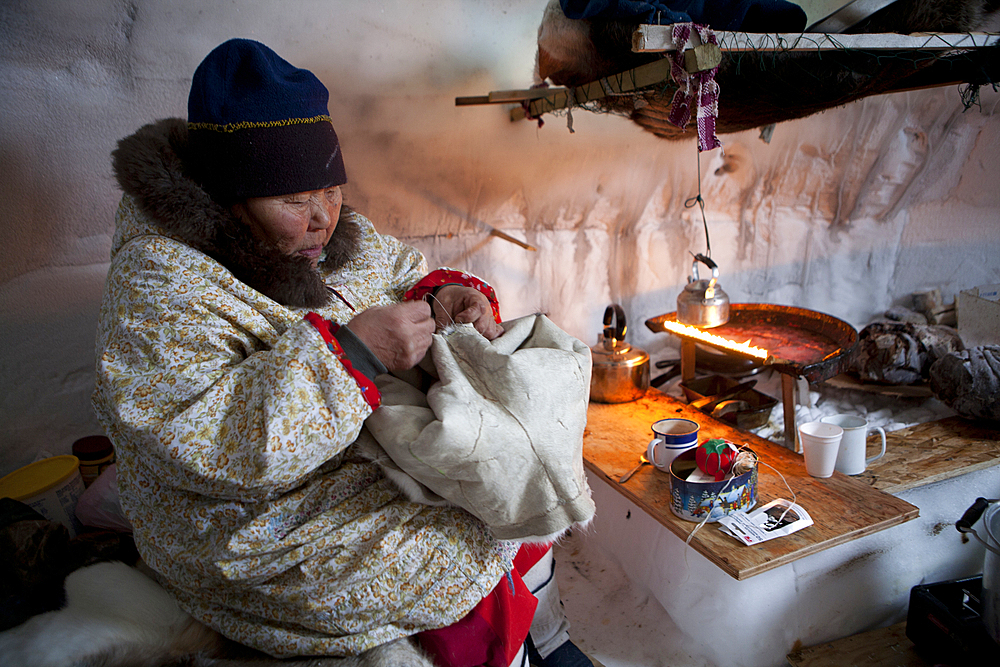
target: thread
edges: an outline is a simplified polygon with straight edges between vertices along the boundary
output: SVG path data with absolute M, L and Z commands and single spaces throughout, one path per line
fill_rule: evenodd
M 737 449 L 740 452 L 748 451 L 753 455 L 756 463 L 769 468 L 777 474 L 785 485 L 792 497 L 790 505 L 786 507 L 779 517 L 778 524 L 782 521 L 789 510 L 796 500 L 796 494 L 780 471 L 766 463 L 762 462 L 756 454 L 745 443 Z M 727 482 L 725 486 L 719 491 L 712 505 L 709 509 L 704 519 L 692 529 L 685 541 L 685 545 L 689 545 L 695 534 L 709 519 L 718 501 L 719 497 L 729 486 L 736 477 L 734 474 Z

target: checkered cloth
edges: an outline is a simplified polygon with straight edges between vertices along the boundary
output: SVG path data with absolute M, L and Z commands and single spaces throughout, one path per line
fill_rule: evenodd
M 678 88 L 672 100 L 670 112 L 668 118 L 669 122 L 682 129 L 686 128 L 692 114 L 692 106 L 695 110 L 699 147 L 699 151 L 711 150 L 722 145 L 716 135 L 715 126 L 718 109 L 719 87 L 714 78 L 718 67 L 705 71 L 690 73 L 685 69 L 685 59 L 684 55 L 692 29 L 696 29 L 703 43 L 717 44 L 715 33 L 709 27 L 690 23 L 679 23 L 673 25 L 672 42 L 676 49 L 670 53 L 672 77 Z

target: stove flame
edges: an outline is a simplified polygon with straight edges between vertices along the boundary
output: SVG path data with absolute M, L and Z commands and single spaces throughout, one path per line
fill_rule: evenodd
M 671 321 L 664 321 L 663 325 L 666 330 L 683 337 L 695 339 L 749 356 L 765 360 L 769 358 L 768 350 L 751 345 L 749 340 L 743 343 L 738 343 L 721 337 L 698 328 Z

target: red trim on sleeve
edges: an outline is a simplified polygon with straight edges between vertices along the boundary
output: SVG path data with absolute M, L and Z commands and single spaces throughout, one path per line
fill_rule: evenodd
M 498 301 L 492 287 L 484 281 L 469 273 L 456 270 L 442 268 L 433 271 L 419 281 L 405 293 L 404 299 L 410 301 L 420 300 L 437 287 L 448 284 L 458 284 L 476 289 L 487 297 L 491 305 L 495 321 L 499 324 L 501 320 Z
M 366 402 L 374 410 L 378 408 L 381 402 L 381 395 L 377 387 L 372 380 L 355 368 L 334 336 L 340 325 L 329 321 L 314 312 L 309 312 L 304 319 L 312 325 L 320 334 L 329 349 L 338 359 L 358 385 Z

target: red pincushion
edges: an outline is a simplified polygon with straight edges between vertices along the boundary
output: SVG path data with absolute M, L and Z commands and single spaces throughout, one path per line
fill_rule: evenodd
M 738 452 L 735 445 L 723 439 L 708 439 L 699 445 L 695 455 L 698 468 L 707 475 L 714 476 L 715 481 L 721 481 L 731 471 Z

